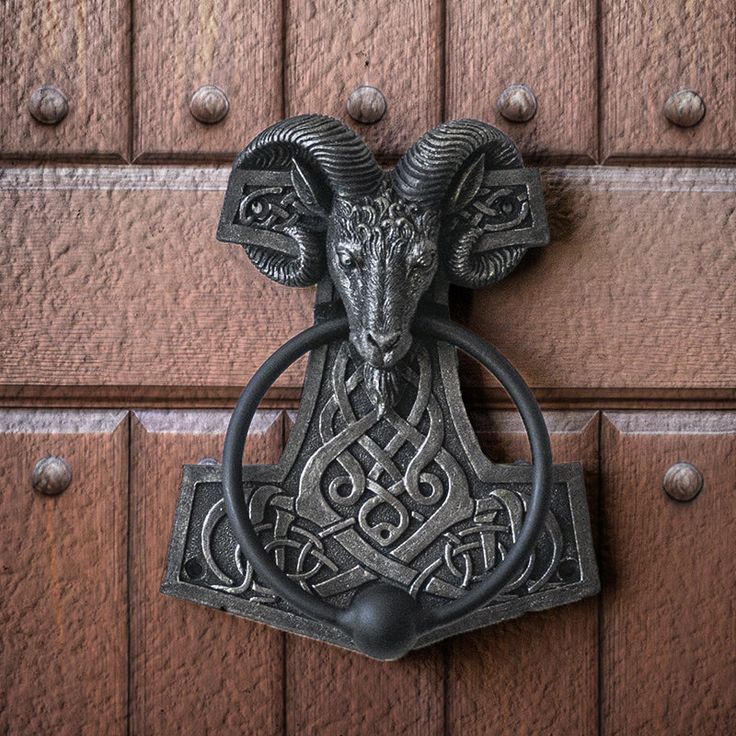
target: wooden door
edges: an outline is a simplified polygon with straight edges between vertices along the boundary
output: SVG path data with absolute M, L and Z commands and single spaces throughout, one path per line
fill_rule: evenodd
M 730 0 L 483 2 L 472 0 L 347 0 L 169 3 L 129 0 L 5 2 L 0 11 L 0 435 L 1 627 L 0 734 L 403 734 L 729 735 L 736 732 L 736 655 L 734 540 L 736 533 L 736 216 L 736 13 Z M 510 278 L 483 291 L 451 291 L 452 317 L 500 348 L 523 374 L 543 406 L 557 462 L 582 461 L 603 588 L 599 596 L 447 640 L 386 664 L 159 594 L 182 463 L 219 462 L 229 414 L 245 382 L 273 350 L 312 321 L 314 289 L 288 290 L 259 276 L 238 247 L 218 244 L 214 236 L 231 160 L 259 130 L 287 115 L 324 112 L 345 121 L 366 139 L 382 165 L 391 166 L 415 139 L 442 120 L 472 116 L 502 128 L 516 140 L 527 162 L 541 169 L 553 243 L 528 255 Z M 528 451 L 520 422 L 493 381 L 471 362 L 461 361 L 464 398 L 482 446 L 494 461 L 524 460 Z M 282 376 L 264 400 L 245 450 L 255 462 L 277 461 L 299 402 L 304 366 L 300 362 Z

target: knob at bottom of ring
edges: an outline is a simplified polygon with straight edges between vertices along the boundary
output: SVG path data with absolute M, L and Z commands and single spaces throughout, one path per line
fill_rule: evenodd
M 386 583 L 375 583 L 358 592 L 347 609 L 341 613 L 340 624 L 350 633 L 356 646 L 365 654 L 376 659 L 385 660 L 395 660 L 405 655 L 415 646 L 418 635 L 418 626 L 421 609 L 416 600 L 405 590 Z

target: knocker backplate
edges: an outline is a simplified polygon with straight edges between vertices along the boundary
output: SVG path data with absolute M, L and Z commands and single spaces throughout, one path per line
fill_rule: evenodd
M 514 543 L 524 521 L 531 485 L 531 466 L 495 464 L 482 453 L 463 406 L 458 383 L 456 351 L 448 345 L 418 342 L 396 374 L 399 398 L 395 405 L 378 409 L 368 395 L 362 361 L 346 341 L 315 351 L 310 359 L 300 413 L 279 465 L 245 466 L 244 491 L 249 501 L 250 516 L 264 546 L 284 571 L 310 593 L 345 607 L 362 585 L 384 579 L 407 590 L 427 607 L 461 596 L 493 571 Z M 258 579 L 233 538 L 223 504 L 220 467 L 186 465 L 162 592 L 287 630 L 353 649 L 351 640 L 337 628 L 311 620 L 271 593 Z M 416 644 L 421 647 L 448 636 L 592 595 L 599 588 L 580 464 L 555 465 L 553 496 L 543 533 L 525 567 L 492 603 L 449 626 L 424 634 Z

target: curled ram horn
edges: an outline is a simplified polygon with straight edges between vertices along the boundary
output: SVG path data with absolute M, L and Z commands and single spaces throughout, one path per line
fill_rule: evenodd
M 292 238 L 297 245 L 299 255 L 295 257 L 290 257 L 270 249 L 247 244 L 243 246 L 247 254 L 255 266 L 262 272 L 278 283 L 296 287 L 304 287 L 312 285 L 319 280 L 326 270 L 325 259 L 325 250 L 318 234 L 310 233 L 295 227 L 286 227 L 283 232 Z
M 522 159 L 515 145 L 507 135 L 492 126 L 476 120 L 457 120 L 442 124 L 422 137 L 399 161 L 393 175 L 393 186 L 402 198 L 429 209 L 437 209 L 444 215 L 458 207 L 458 201 L 475 195 L 480 187 L 484 172 L 488 170 L 518 168 L 522 166 Z M 445 272 L 452 283 L 472 288 L 488 285 L 505 277 L 519 262 L 526 251 L 523 245 L 510 245 L 480 252 L 477 247 L 483 231 L 471 228 L 462 234 L 444 231 L 439 238 Z
M 248 241 L 248 237 L 224 238 L 230 242 L 239 242 L 258 269 L 274 281 L 289 286 L 308 286 L 320 280 L 326 272 L 325 257 L 325 240 L 326 220 L 334 198 L 354 199 L 371 195 L 379 189 L 384 179 L 383 173 L 364 141 L 340 121 L 326 116 L 302 115 L 278 122 L 260 133 L 235 160 L 229 186 L 235 187 L 236 176 L 241 171 L 289 172 L 292 190 L 298 201 L 298 216 L 295 222 L 267 227 L 280 236 L 291 238 L 291 249 L 276 249 Z

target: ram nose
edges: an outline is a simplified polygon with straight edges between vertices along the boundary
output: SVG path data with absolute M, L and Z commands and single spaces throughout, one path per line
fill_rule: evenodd
M 381 333 L 369 330 L 366 335 L 368 343 L 383 354 L 390 352 L 398 343 L 401 336 L 399 332 Z
M 384 332 L 373 330 L 365 330 L 364 337 L 365 353 L 364 355 L 370 364 L 380 368 L 390 367 L 400 360 L 406 352 L 408 346 L 404 345 L 405 340 L 402 340 L 402 333 L 398 331 L 392 332 Z

